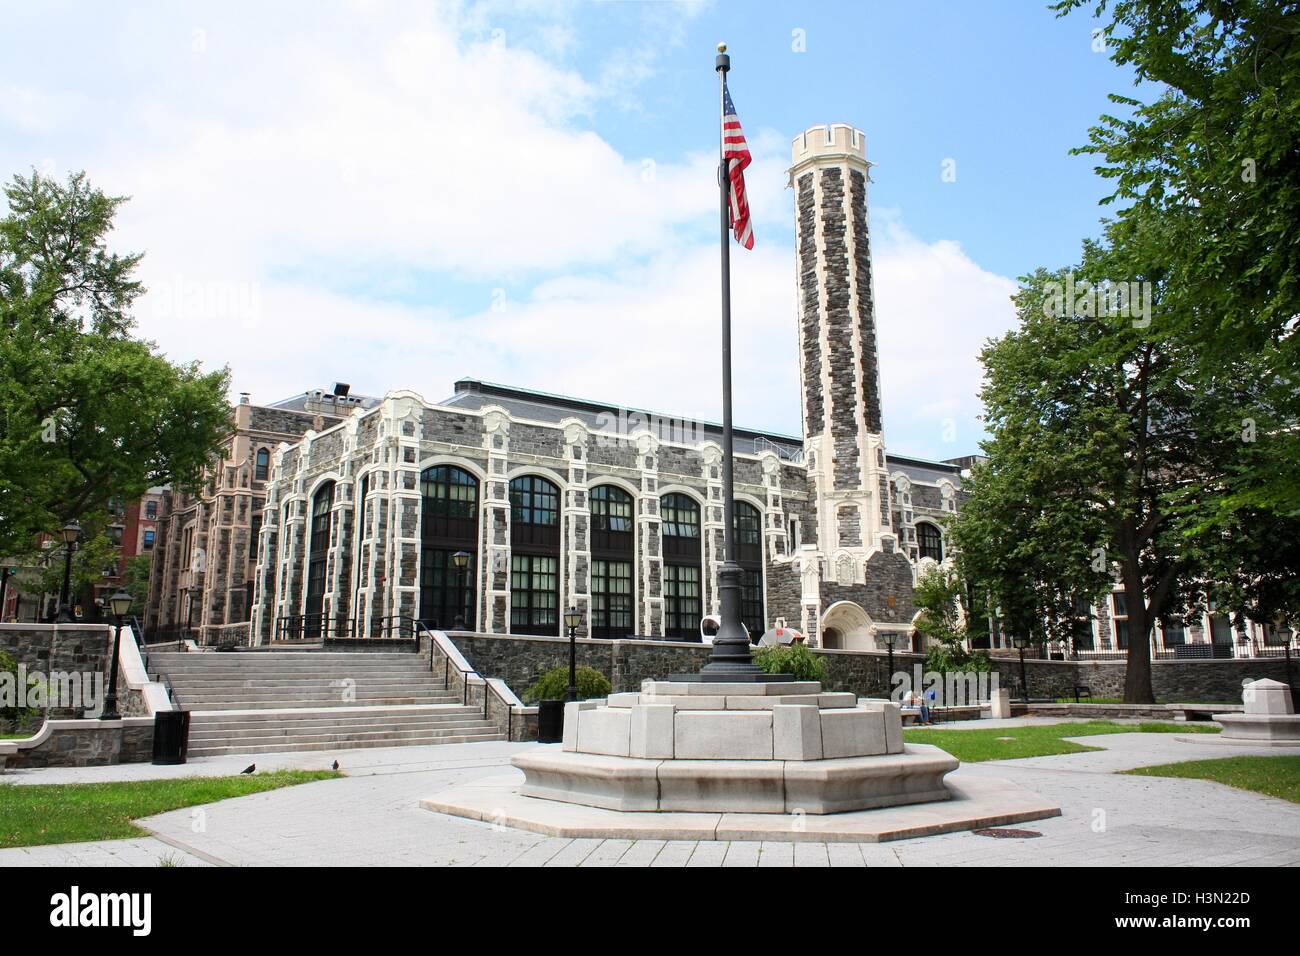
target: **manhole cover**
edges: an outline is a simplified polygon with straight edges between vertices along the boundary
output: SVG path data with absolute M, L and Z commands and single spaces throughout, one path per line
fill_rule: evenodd
M 972 831 L 975 835 L 997 838 L 1025 839 L 1043 836 L 1040 832 L 1026 829 L 1014 828 L 982 828 Z

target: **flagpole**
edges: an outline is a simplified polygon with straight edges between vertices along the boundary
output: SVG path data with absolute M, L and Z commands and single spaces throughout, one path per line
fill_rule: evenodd
M 719 80 L 719 166 L 721 265 L 722 349 L 723 459 L 724 537 L 723 558 L 719 571 L 720 626 L 713 642 L 710 660 L 700 671 L 702 678 L 709 680 L 758 681 L 766 678 L 752 661 L 749 639 L 742 624 L 740 609 L 743 572 L 736 561 L 732 397 L 730 272 L 730 183 L 725 152 L 725 132 L 723 124 L 726 76 L 731 66 L 725 43 L 719 43 L 715 65 Z

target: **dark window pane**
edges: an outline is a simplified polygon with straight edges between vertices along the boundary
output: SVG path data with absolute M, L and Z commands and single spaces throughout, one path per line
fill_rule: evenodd
M 920 556 L 923 558 L 928 557 L 938 561 L 943 561 L 943 554 L 942 535 L 938 528 L 931 524 L 923 522 L 916 525 L 917 538 L 919 546 Z
M 684 640 L 698 640 L 702 608 L 700 570 L 699 566 L 666 564 L 664 568 L 664 607 L 666 636 Z
M 592 562 L 592 598 L 591 633 L 594 638 L 615 638 L 624 637 L 633 632 L 633 597 L 632 562 L 597 559 Z
M 521 634 L 556 635 L 559 629 L 559 589 L 558 558 L 550 555 L 514 554 L 511 559 L 511 632 Z
M 559 525 L 559 490 L 556 485 L 544 479 L 533 476 L 525 476 L 512 480 L 509 487 L 513 523 L 546 526 Z
M 476 580 L 478 513 L 478 482 L 471 473 L 451 465 L 442 465 L 423 470 L 421 477 L 422 508 L 421 520 L 420 620 L 430 627 L 451 628 L 460 616 L 467 628 L 475 625 L 473 589 Z M 369 490 L 368 476 L 362 487 L 363 504 L 361 509 L 363 534 L 369 529 L 370 504 L 364 500 Z M 470 555 L 463 573 L 455 568 L 453 557 L 456 552 L 465 552 Z
M 695 539 L 700 538 L 700 509 L 698 504 L 688 496 L 680 494 L 670 494 L 663 497 L 661 502 L 662 534 L 666 537 L 673 537 Z

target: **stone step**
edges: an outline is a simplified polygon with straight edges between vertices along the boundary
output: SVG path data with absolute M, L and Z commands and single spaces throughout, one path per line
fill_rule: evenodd
M 387 665 L 380 667 L 356 667 L 348 665 L 331 665 L 327 667 L 255 667 L 211 669 L 187 670 L 182 667 L 149 667 L 150 674 L 164 674 L 174 679 L 211 680 L 226 678 L 242 680 L 249 678 L 272 680 L 355 674 L 372 674 L 397 676 L 420 675 L 442 679 L 442 672 L 434 672 L 425 667 L 414 665 L 406 667 Z
M 249 655 L 234 653 L 198 653 L 154 652 L 149 654 L 150 660 L 168 664 L 183 663 L 195 666 L 246 666 L 253 667 L 270 666 L 276 663 L 334 663 L 345 661 L 391 662 L 428 660 L 428 656 L 409 652 L 355 652 L 289 651 L 283 652 L 271 652 Z
M 445 736 L 453 731 L 480 730 L 494 726 L 480 717 L 468 717 L 457 721 L 451 719 L 413 724 L 401 724 L 395 727 L 354 726 L 344 723 L 283 727 L 272 726 L 255 728 L 233 734 L 224 730 L 190 730 L 190 742 L 193 747 L 210 744 L 217 748 L 229 744 L 275 739 L 292 739 L 299 741 L 312 739 L 331 740 L 393 740 L 395 744 L 410 737 L 432 734 Z
M 217 756 L 231 754 L 284 753 L 360 749 L 393 746 L 392 742 L 385 740 L 369 741 L 319 742 L 301 743 L 276 741 L 273 750 L 250 748 L 242 741 L 231 745 L 191 748 L 187 752 L 189 757 Z M 496 731 L 486 731 L 482 733 L 469 733 L 456 736 L 417 738 L 402 741 L 399 746 L 420 746 L 493 741 L 505 740 L 504 734 Z
M 330 692 L 347 687 L 394 688 L 431 686 L 446 689 L 441 681 L 429 680 L 427 674 L 404 679 L 392 678 L 370 678 L 366 676 L 342 678 L 317 678 L 298 680 L 262 680 L 258 677 L 245 680 L 170 680 L 170 684 L 178 691 L 196 691 L 214 693 L 227 693 L 245 688 L 256 688 L 260 691 L 284 691 L 288 693 L 310 691 Z
M 343 700 L 345 691 L 349 696 L 370 698 L 400 696 L 421 696 L 460 697 L 460 694 L 438 686 L 428 686 L 412 682 L 407 684 L 391 685 L 368 685 L 363 683 L 347 687 L 322 687 L 311 689 L 281 688 L 266 688 L 253 685 L 216 689 L 200 687 L 173 687 L 176 696 L 190 701 L 203 700 L 256 699 L 263 698 L 275 700 L 314 699 L 329 701 Z
M 271 727 L 291 730 L 315 725 L 367 727 L 394 727 L 461 719 L 482 719 L 482 709 L 474 707 L 453 707 L 434 712 L 422 709 L 399 715 L 372 715 L 354 712 L 336 715 L 321 712 L 278 714 L 236 715 L 226 718 L 208 713 L 191 720 L 191 733 L 237 733 Z
M 188 701 L 178 695 L 176 702 L 182 709 L 193 711 L 214 711 L 233 710 L 252 711 L 286 709 L 373 706 L 377 707 L 411 705 L 458 704 L 462 702 L 460 698 L 402 696 L 369 698 L 361 697 L 349 702 L 312 700 L 274 700 L 256 699 Z

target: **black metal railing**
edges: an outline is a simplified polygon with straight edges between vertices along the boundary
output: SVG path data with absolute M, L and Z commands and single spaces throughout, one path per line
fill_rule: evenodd
M 484 695 L 483 720 L 489 720 L 490 691 L 505 707 L 507 716 L 507 740 L 511 740 L 513 723 L 513 708 L 511 704 L 489 680 L 471 667 L 463 667 L 458 663 L 453 662 L 451 656 L 442 651 L 444 662 L 444 686 L 450 689 L 450 672 L 453 663 L 462 681 L 462 704 L 467 707 L 469 682 L 471 676 L 479 678 L 483 685 Z M 430 643 L 430 671 L 435 669 L 433 646 L 435 642 L 430 628 L 419 620 L 411 621 L 417 644 L 421 635 L 428 634 Z
M 150 629 L 138 628 L 136 633 L 140 636 L 142 643 L 149 645 L 193 640 L 197 642 L 199 637 L 198 629 L 190 625 L 174 625 L 156 626 Z
M 326 638 L 350 638 L 356 636 L 356 621 L 345 616 L 327 615 L 323 613 L 295 615 L 276 618 L 272 641 L 307 641 L 322 640 Z

